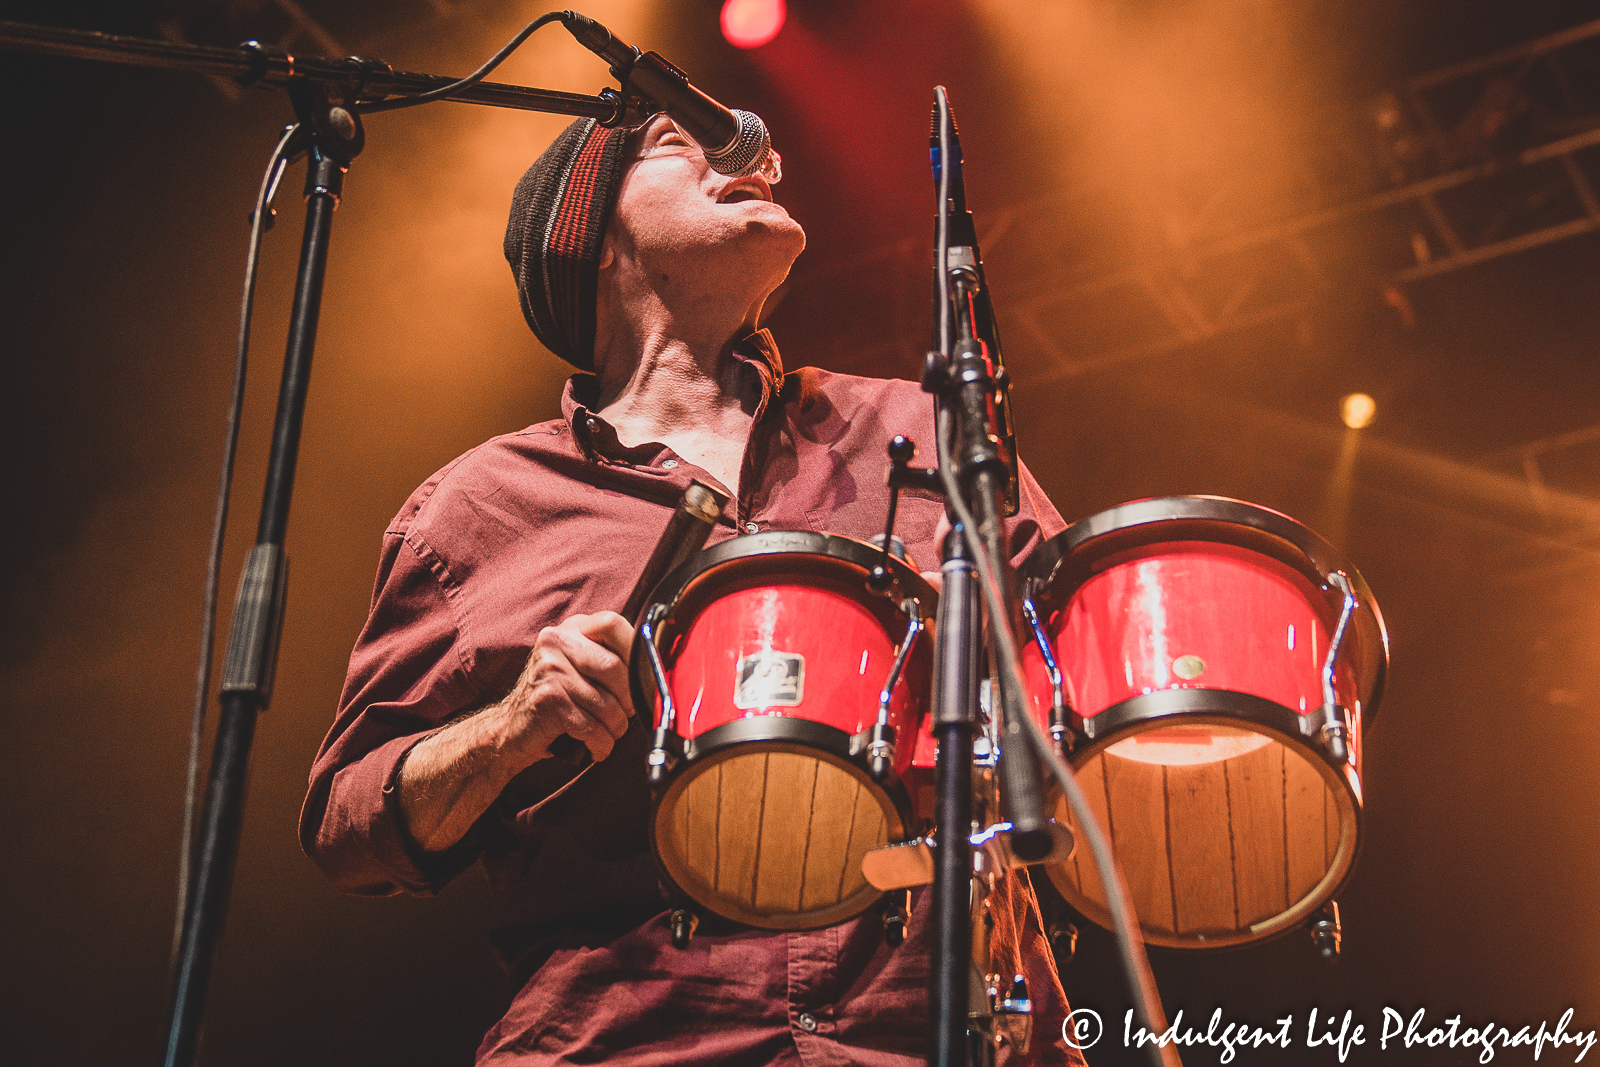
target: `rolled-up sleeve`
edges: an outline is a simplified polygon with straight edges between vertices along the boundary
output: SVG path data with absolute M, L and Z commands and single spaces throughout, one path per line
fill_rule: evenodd
M 301 846 L 339 888 L 357 894 L 434 893 L 474 860 L 477 853 L 472 834 L 446 853 L 426 854 L 407 833 L 397 794 L 398 775 L 409 749 L 457 717 L 487 702 L 468 671 L 470 666 L 450 600 L 450 576 L 421 540 L 398 525 L 385 533 L 384 548 L 368 621 L 353 651 L 339 711 L 313 766 L 300 824 Z

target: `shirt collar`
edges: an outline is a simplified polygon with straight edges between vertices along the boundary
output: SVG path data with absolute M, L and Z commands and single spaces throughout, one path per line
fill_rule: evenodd
M 595 375 L 580 373 L 568 378 L 561 401 L 562 413 L 573 433 L 574 439 L 589 458 L 600 459 L 594 432 L 599 427 L 605 427 L 606 451 L 618 449 L 614 433 L 592 409 L 598 398 L 598 379 Z M 733 351 L 733 356 L 755 376 L 760 393 L 754 413 L 754 421 L 759 422 L 781 389 L 784 372 L 781 355 L 774 339 L 767 329 L 759 329 L 737 343 Z

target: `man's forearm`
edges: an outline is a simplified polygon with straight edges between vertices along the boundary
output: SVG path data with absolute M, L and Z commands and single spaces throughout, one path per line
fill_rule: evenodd
M 549 742 L 564 732 L 584 742 L 598 761 L 610 753 L 614 739 L 626 732 L 629 713 L 626 655 L 633 639 L 632 627 L 615 612 L 575 615 L 539 631 L 522 675 L 504 700 L 445 728 L 409 750 L 398 779 L 399 799 L 408 832 L 427 852 L 443 851 L 460 841 L 516 774 L 548 754 Z
M 408 832 L 427 852 L 440 852 L 459 842 L 478 818 L 492 805 L 510 779 L 535 760 L 526 755 L 505 705 L 499 703 L 459 721 L 419 743 L 407 754 L 398 778 L 398 796 Z

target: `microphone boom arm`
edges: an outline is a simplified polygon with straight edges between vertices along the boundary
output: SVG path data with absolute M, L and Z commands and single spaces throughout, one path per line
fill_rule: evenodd
M 284 88 L 294 81 L 313 81 L 327 84 L 329 96 L 346 104 L 383 100 L 392 96 L 413 96 L 450 86 L 456 78 L 394 70 L 386 61 L 360 57 L 335 58 L 295 55 L 253 40 L 231 48 L 199 45 L 5 21 L 0 21 L 0 50 L 192 72 L 229 78 L 245 87 Z M 606 126 L 635 125 L 646 117 L 637 100 L 611 89 L 592 96 L 492 82 L 480 82 L 450 95 L 448 100 L 504 108 L 594 118 Z

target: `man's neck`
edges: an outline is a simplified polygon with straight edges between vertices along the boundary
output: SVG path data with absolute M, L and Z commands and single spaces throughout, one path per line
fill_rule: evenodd
M 740 466 L 762 396 L 763 383 L 734 353 L 735 346 L 755 329 L 766 301 L 800 249 L 780 242 L 742 241 L 680 254 L 652 246 L 651 254 L 643 257 L 625 240 L 614 248 L 608 235 L 607 255 L 602 257 L 596 305 L 595 366 L 601 384 L 596 409 L 628 447 L 658 441 L 711 474 L 732 492 L 737 492 Z
M 743 443 L 760 396 L 752 395 L 758 386 L 754 376 L 742 368 L 729 343 L 713 351 L 696 351 L 681 340 L 654 337 L 640 350 L 625 379 L 608 381 L 603 376 L 597 413 L 615 428 L 620 441 L 628 447 L 687 434 L 734 438 Z
M 726 294 L 704 293 L 690 300 L 682 291 L 669 295 L 641 284 L 630 287 L 625 284 L 600 294 L 595 358 L 601 388 L 597 411 L 612 424 L 625 444 L 633 445 L 694 431 L 736 435 L 743 442 L 760 398 L 752 393 L 759 387 L 734 354 L 734 346 L 751 332 L 763 301 L 730 301 Z
M 696 345 L 669 331 L 637 333 L 635 354 L 629 362 L 600 362 L 601 388 L 596 410 L 613 428 L 620 443 L 629 448 L 648 443 L 663 443 L 686 461 L 705 470 L 731 494 L 738 495 L 743 458 L 760 398 L 760 380 L 733 354 L 734 339 Z

